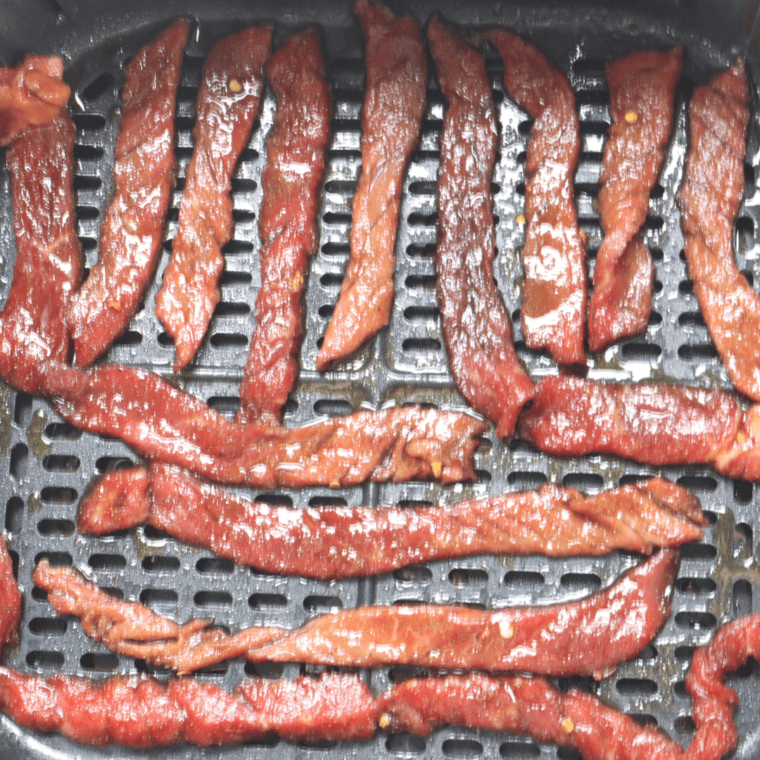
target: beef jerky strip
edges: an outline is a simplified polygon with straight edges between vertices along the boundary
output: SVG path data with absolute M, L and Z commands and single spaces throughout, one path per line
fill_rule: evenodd
M 732 713 L 739 700 L 736 692 L 723 684 L 726 675 L 742 666 L 751 657 L 760 658 L 760 614 L 756 613 L 729 622 L 720 629 L 709 644 L 695 650 L 685 681 L 686 690 L 691 699 L 695 733 L 686 751 L 658 728 L 642 725 L 629 716 L 603 703 L 593 695 L 574 689 L 562 693 L 542 678 L 496 678 L 481 674 L 410 680 L 392 687 L 379 696 L 380 727 L 393 732 L 403 731 L 423 735 L 442 725 L 457 725 L 471 728 L 504 731 L 530 736 L 541 742 L 552 743 L 578 751 L 585 760 L 718 760 L 736 748 L 738 736 Z
M 638 51 L 606 64 L 605 70 L 610 92 L 610 110 L 612 122 L 604 149 L 598 201 L 598 209 L 604 238 L 598 253 L 594 270 L 594 286 L 589 302 L 588 325 L 590 351 L 599 351 L 614 341 L 646 331 L 651 309 L 654 269 L 651 255 L 638 234 L 645 221 L 649 207 L 649 195 L 660 172 L 672 124 L 674 92 L 683 61 L 683 48 L 679 46 L 666 53 L 653 51 Z
M 494 105 L 483 56 L 470 46 L 458 32 L 434 14 L 428 26 L 428 39 L 440 86 L 447 103 L 441 140 L 441 160 L 438 181 L 438 232 L 436 252 L 437 291 L 450 366 L 457 388 L 474 408 L 495 423 L 499 437 L 511 435 L 519 412 L 535 391 L 533 383 L 515 353 L 510 318 L 494 280 L 493 267 L 495 244 L 491 190 L 497 138 Z
M 261 177 L 263 195 L 259 216 L 261 279 L 255 306 L 256 325 L 251 338 L 248 358 L 239 392 L 240 406 L 236 419 L 242 423 L 267 418 L 279 424 L 281 411 L 298 376 L 297 356 L 303 331 L 303 295 L 309 260 L 318 246 L 317 214 L 320 200 L 319 190 L 324 173 L 332 107 L 330 88 L 325 78 L 325 68 L 318 33 L 311 29 L 290 37 L 284 46 L 272 56 L 266 67 L 267 79 L 277 101 L 272 131 L 266 142 L 267 161 Z
M 760 480 L 760 406 L 752 406 L 746 413 L 733 396 L 725 392 L 664 383 L 617 384 L 567 377 L 545 377 L 539 384 L 534 405 L 521 417 L 518 433 L 548 454 L 578 457 L 593 453 L 611 454 L 654 465 L 710 464 L 720 473 L 729 477 Z
M 733 255 L 733 227 L 740 207 L 745 185 L 744 166 L 750 95 L 744 60 L 740 57 L 732 67 L 717 77 L 712 83 L 695 88 L 689 107 L 690 147 L 687 155 L 683 181 L 678 197 L 684 234 L 684 249 L 690 277 L 700 310 L 719 354 L 735 387 L 754 401 L 760 401 L 760 352 L 757 347 L 757 337 L 760 330 L 760 299 L 736 266 Z
M 201 746 L 260 740 L 275 735 L 294 741 L 309 742 L 368 739 L 374 734 L 377 722 L 377 702 L 364 682 L 355 675 L 326 673 L 317 678 L 301 677 L 292 680 L 249 679 L 239 684 L 231 694 L 214 685 L 187 678 L 176 678 L 162 682 L 147 676 L 117 676 L 98 681 L 86 678 L 58 675 L 46 678 L 28 675 L 0 666 L 0 709 L 21 726 L 40 732 L 57 732 L 78 743 L 101 746 L 111 743 L 139 749 L 185 742 Z M 21 597 L 4 540 L 0 537 L 0 648 L 15 645 L 21 612 Z
M 82 278 L 82 251 L 76 232 L 73 183 L 75 128 L 67 113 L 62 109 L 54 120 L 40 126 L 30 126 L 16 138 L 6 152 L 6 160 L 11 176 L 16 247 L 13 281 L 0 317 L 0 376 L 16 388 L 32 395 L 42 393 L 44 365 L 48 359 L 64 362 L 69 359 L 70 343 L 65 317 L 67 307 Z
M 427 78 L 426 58 L 417 22 L 410 17 L 396 16 L 383 5 L 357 0 L 353 9 L 360 19 L 366 43 L 366 83 L 362 122 L 362 171 L 353 201 L 349 260 L 338 301 L 317 358 L 317 368 L 322 372 L 333 362 L 347 357 L 388 323 L 392 304 L 395 258 L 394 251 L 403 177 L 407 163 L 418 142 L 425 101 Z
M 493 612 L 442 605 L 424 605 L 412 607 L 361 607 L 316 617 L 294 631 L 252 628 L 231 634 L 209 628 L 209 621 L 195 620 L 178 629 L 169 642 L 155 615 L 138 604 L 116 600 L 67 568 L 52 569 L 42 563 L 34 580 L 51 592 L 49 598 L 58 613 L 82 616 L 84 631 L 115 651 L 184 672 L 217 663 L 231 657 L 243 657 L 249 661 L 301 662 L 320 665 L 363 667 L 397 664 L 496 671 L 518 670 L 546 675 L 588 675 L 599 678 L 609 675 L 619 663 L 633 657 L 654 637 L 669 616 L 674 581 L 678 568 L 678 549 L 665 549 L 626 573 L 610 587 L 576 602 L 540 607 L 516 607 Z
M 153 275 L 175 178 L 174 137 L 174 117 L 177 89 L 183 53 L 188 33 L 188 23 L 180 19 L 158 35 L 154 41 L 142 48 L 126 67 L 122 94 L 123 109 L 114 151 L 114 194 L 100 227 L 99 259 L 72 302 L 68 317 L 78 365 L 88 365 L 104 352 L 123 331 L 139 307 L 145 288 Z
M 400 481 L 435 478 L 443 482 L 475 479 L 472 458 L 485 425 L 470 415 L 417 406 L 393 407 L 377 411 L 360 411 L 347 416 L 318 421 L 297 429 L 253 423 L 243 424 L 232 423 L 201 400 L 183 392 L 155 374 L 119 365 L 106 365 L 86 370 L 50 363 L 45 373 L 46 382 L 45 395 L 55 397 L 56 408 L 68 422 L 81 429 L 120 438 L 141 454 L 151 459 L 177 464 L 217 482 L 264 488 L 322 485 L 336 487 L 371 481 Z
M 0 67 L 0 146 L 9 145 L 13 139 L 29 126 L 40 126 L 55 120 L 69 99 L 70 89 L 62 80 L 63 70 L 63 60 L 55 56 L 50 57 L 27 55 L 22 63 L 16 67 Z
M 586 300 L 585 254 L 574 203 L 573 181 L 580 148 L 579 126 L 573 90 L 566 76 L 535 47 L 519 37 L 499 29 L 491 29 L 484 35 L 498 50 L 505 64 L 504 85 L 510 98 L 535 120 L 531 129 L 525 164 L 525 201 L 526 235 L 522 255 L 524 278 L 521 312 L 522 329 L 528 348 L 548 350 L 554 360 L 561 364 L 582 364 L 586 362 L 583 343 Z
M 701 538 L 705 521 L 698 500 L 687 490 L 659 478 L 588 497 L 575 490 L 546 485 L 536 491 L 508 494 L 436 508 L 372 507 L 294 509 L 270 506 L 242 499 L 171 465 L 153 464 L 149 474 L 143 467 L 104 474 L 80 506 L 78 524 L 79 533 L 100 535 L 146 523 L 186 543 L 206 548 L 234 562 L 269 572 L 325 579 L 372 575 L 431 560 L 485 553 L 538 554 L 560 557 L 603 554 L 618 548 L 649 553 L 657 546 L 676 545 Z
M 248 140 L 263 90 L 263 66 L 270 53 L 272 24 L 247 27 L 217 42 L 205 62 L 197 100 L 197 119 L 193 133 L 194 149 L 188 167 L 180 206 L 177 233 L 173 239 L 171 257 L 164 274 L 162 286 L 156 297 L 156 314 L 176 344 L 175 372 L 185 367 L 194 357 L 206 333 L 214 310 L 220 299 L 218 283 L 224 264 L 221 248 L 231 239 L 233 228 L 233 204 L 230 196 L 232 175 L 239 157 Z

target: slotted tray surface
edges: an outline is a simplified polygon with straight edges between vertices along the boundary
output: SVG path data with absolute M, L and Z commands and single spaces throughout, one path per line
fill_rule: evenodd
M 77 132 L 76 185 L 79 231 L 89 267 L 95 262 L 99 224 L 112 188 L 112 147 L 117 127 L 124 63 L 172 17 L 182 14 L 195 20 L 177 99 L 179 178 L 165 237 L 173 238 L 184 171 L 191 154 L 195 99 L 204 58 L 214 41 L 246 23 L 274 18 L 277 45 L 292 31 L 312 22 L 321 25 L 336 108 L 323 195 L 320 250 L 311 267 L 300 380 L 285 413 L 286 426 L 383 403 L 416 401 L 465 409 L 448 370 L 435 294 L 436 178 L 444 103 L 432 73 L 421 140 L 405 179 L 397 246 L 396 295 L 390 326 L 338 370 L 323 376 L 315 371 L 316 352 L 338 295 L 348 250 L 352 198 L 361 164 L 359 150 L 364 71 L 362 35 L 346 4 L 334 4 L 321 12 L 283 3 L 258 7 L 222 1 L 189 6 L 133 6 L 129 13 L 88 14 L 74 2 L 60 3 L 59 22 L 38 51 L 64 53 Z M 0 388 L 0 514 L 26 597 L 20 644 L 6 659 L 9 666 L 45 675 L 61 672 L 95 677 L 154 670 L 134 660 L 113 655 L 83 635 L 77 620 L 57 617 L 30 576 L 40 557 L 82 569 L 99 584 L 181 621 L 206 615 L 233 630 L 252 625 L 297 626 L 320 612 L 370 603 L 448 602 L 491 608 L 575 599 L 609 583 L 639 558 L 620 552 L 602 558 L 482 557 L 430 563 L 370 579 L 324 582 L 256 573 L 144 527 L 103 538 L 83 538 L 75 532 L 76 505 L 98 474 L 138 460 L 125 444 L 73 430 L 43 400 Z M 652 645 L 601 683 L 575 682 L 686 744 L 694 731 L 683 681 L 693 648 L 707 642 L 721 622 L 759 609 L 756 540 L 760 533 L 760 497 L 754 485 L 724 478 L 705 468 L 651 468 L 602 456 L 563 460 L 543 455 L 518 440 L 501 443 L 490 429 L 476 457 L 477 483 L 445 487 L 420 483 L 243 493 L 268 503 L 294 506 L 440 503 L 557 483 L 595 493 L 644 475 L 661 474 L 694 490 L 711 518 L 704 541 L 685 547 L 671 619 Z M 589 377 L 626 380 L 665 379 L 711 387 L 732 388 L 704 327 L 687 275 L 674 193 L 681 179 L 686 141 L 685 107 L 692 85 L 714 75 L 732 60 L 738 49 L 687 24 L 676 27 L 657 16 L 608 10 L 602 16 L 586 8 L 498 3 L 466 7 L 438 5 L 449 20 L 463 24 L 499 23 L 528 37 L 567 71 L 576 90 L 583 142 L 575 196 L 592 266 L 601 237 L 595 205 L 603 144 L 609 117 L 603 62 L 638 48 L 686 45 L 686 65 L 677 93 L 676 125 L 659 184 L 652 195 L 645 236 L 657 264 L 654 309 L 647 333 L 588 358 Z M 276 106 L 269 90 L 233 183 L 235 234 L 227 248 L 221 302 L 198 360 L 176 382 L 231 417 L 255 319 L 251 311 L 259 283 L 256 217 L 261 198 L 259 180 L 266 158 L 265 139 Z M 203 750 L 186 746 L 141 752 L 115 747 L 95 750 L 21 730 L 4 716 L 0 720 L 0 756 L 16 758 L 347 758 L 577 758 L 575 753 L 508 735 L 446 727 L 426 738 L 376 735 L 370 742 L 306 746 L 277 741 Z M 494 274 L 513 318 L 517 348 L 535 378 L 557 371 L 546 354 L 525 349 L 519 325 L 524 159 L 530 122 L 503 94 L 501 61 L 487 53 L 501 133 L 494 196 L 498 250 Z M 154 298 L 171 247 L 167 241 L 145 306 L 106 358 L 170 375 L 174 349 L 154 314 Z M 758 139 L 752 127 L 745 167 L 747 189 L 735 235 L 738 265 L 751 280 L 758 275 Z M 736 757 L 749 758 L 760 755 L 760 673 L 753 662 L 728 680 L 742 698 L 736 715 L 742 739 Z M 3 299 L 12 278 L 14 254 L 9 177 L 0 169 L 0 283 Z M 249 666 L 234 661 L 198 675 L 230 689 L 247 675 L 295 677 L 300 666 Z M 386 668 L 364 674 L 378 692 L 410 670 Z M 434 7 L 418 2 L 408 9 L 424 23 Z

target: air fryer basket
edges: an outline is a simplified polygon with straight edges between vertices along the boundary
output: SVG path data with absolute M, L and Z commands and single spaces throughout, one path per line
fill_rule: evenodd
M 277 46 L 291 31 L 316 23 L 323 34 L 336 106 L 320 220 L 321 246 L 311 268 L 300 380 L 284 415 L 289 426 L 367 406 L 416 401 L 465 410 L 448 369 L 435 295 L 436 179 L 444 104 L 432 71 L 422 137 L 405 180 L 397 245 L 396 296 L 390 326 L 348 362 L 326 376 L 315 372 L 316 353 L 337 296 L 347 256 L 352 197 L 360 168 L 359 148 L 364 75 L 362 36 L 347 0 L 317 6 L 296 0 L 124 3 L 83 0 L 0 0 L 0 56 L 12 64 L 24 50 L 64 55 L 77 132 L 75 181 L 79 231 L 89 267 L 95 262 L 99 224 L 112 188 L 112 154 L 125 61 L 172 18 L 181 15 L 194 21 L 178 95 L 177 127 L 180 179 L 191 155 L 195 97 L 205 55 L 215 40 L 247 23 L 273 19 Z M 450 602 L 491 608 L 571 600 L 608 584 L 639 558 L 621 551 L 602 558 L 557 559 L 494 556 L 428 563 L 370 579 L 324 582 L 256 573 L 144 527 L 99 539 L 79 536 L 74 528 L 78 502 L 97 475 L 138 460 L 123 443 L 77 431 L 62 421 L 46 402 L 0 385 L 0 516 L 26 597 L 20 645 L 7 655 L 8 666 L 45 675 L 62 672 L 100 678 L 117 673 L 158 672 L 140 662 L 111 654 L 84 636 L 76 619 L 58 618 L 30 577 L 40 557 L 80 568 L 99 584 L 179 620 L 208 615 L 232 630 L 259 624 L 299 625 L 320 612 L 370 603 Z M 654 309 L 647 333 L 588 358 L 589 377 L 626 380 L 666 379 L 709 387 L 732 388 L 702 322 L 687 276 L 675 192 L 681 179 L 686 142 L 685 106 L 693 85 L 715 75 L 749 46 L 739 27 L 752 28 L 752 13 L 741 4 L 678 0 L 654 4 L 491 2 L 441 2 L 388 2 L 394 10 L 413 14 L 424 24 L 434 9 L 463 27 L 498 23 L 529 38 L 567 71 L 576 90 L 583 142 L 575 189 L 581 225 L 587 236 L 590 268 L 601 237 L 595 206 L 603 140 L 609 120 L 603 62 L 642 47 L 686 46 L 686 63 L 677 94 L 676 126 L 659 184 L 652 195 L 645 236 L 657 263 Z M 477 483 L 445 487 L 423 483 L 376 485 L 337 490 L 318 488 L 245 493 L 272 504 L 439 503 L 556 483 L 594 492 L 659 473 L 694 490 L 711 518 L 704 540 L 684 547 L 672 618 L 651 646 L 598 685 L 584 679 L 572 681 L 687 744 L 694 730 L 683 682 L 693 649 L 709 640 L 720 623 L 760 608 L 757 538 L 760 534 L 760 492 L 752 484 L 726 479 L 703 467 L 653 468 L 602 456 L 563 460 L 546 456 L 518 440 L 501 443 L 490 429 L 476 455 Z M 577 754 L 509 735 L 447 727 L 425 738 L 377 734 L 370 742 L 310 746 L 275 740 L 206 750 L 184 746 L 141 752 L 115 747 L 96 750 L 21 729 L 0 717 L 0 758 L 174 758 L 482 758 L 575 760 Z M 259 182 L 275 103 L 269 91 L 234 179 L 235 235 L 227 249 L 221 301 L 200 356 L 176 381 L 226 415 L 233 415 L 253 321 L 252 307 L 259 282 L 256 219 L 261 197 Z M 535 378 L 557 371 L 546 354 L 525 349 L 519 326 L 524 158 L 528 131 L 527 117 L 504 96 L 499 58 L 487 53 L 501 131 L 494 196 L 498 250 L 494 273 L 512 316 L 519 353 Z M 169 255 L 166 246 L 144 307 L 106 359 L 153 370 L 170 378 L 173 349 L 154 313 L 154 296 Z M 760 274 L 759 156 L 755 105 L 745 166 L 746 193 L 735 236 L 738 264 L 751 280 Z M 740 693 L 738 758 L 760 758 L 760 672 L 753 661 L 728 680 Z M 8 172 L 0 163 L 0 290 L 3 299 L 11 281 L 15 250 Z M 249 666 L 233 661 L 198 676 L 230 689 L 248 675 L 293 678 L 300 666 Z M 410 670 L 387 667 L 363 674 L 378 692 Z M 173 200 L 165 239 L 174 236 L 181 181 Z M 749 56 L 753 83 L 760 82 L 757 60 Z

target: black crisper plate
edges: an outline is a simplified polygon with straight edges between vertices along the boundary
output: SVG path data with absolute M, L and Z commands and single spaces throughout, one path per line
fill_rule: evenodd
M 63 54 L 72 91 L 71 110 L 77 127 L 76 184 L 79 232 L 89 265 L 94 264 L 99 225 L 112 188 L 112 148 L 119 117 L 119 95 L 125 61 L 176 15 L 194 20 L 179 90 L 177 128 L 181 178 L 191 154 L 195 99 L 203 60 L 215 40 L 247 23 L 274 19 L 277 46 L 293 31 L 314 23 L 322 30 L 334 92 L 335 114 L 322 206 L 320 250 L 311 267 L 301 378 L 284 415 L 287 426 L 390 401 L 417 401 L 465 409 L 448 370 L 435 294 L 436 179 L 443 101 L 432 74 L 422 136 L 405 181 L 397 248 L 396 297 L 390 326 L 339 370 L 321 377 L 315 370 L 316 353 L 337 296 L 347 256 L 352 197 L 360 167 L 359 145 L 364 73 L 362 36 L 347 1 L 322 4 L 294 1 L 99 2 L 91 0 L 0 0 L 0 54 L 11 64 L 25 51 Z M 145 670 L 144 664 L 111 654 L 82 634 L 77 620 L 57 617 L 30 577 L 40 557 L 79 568 L 98 583 L 181 621 L 208 615 L 233 630 L 252 625 L 298 626 L 316 613 L 370 603 L 448 602 L 492 608 L 575 599 L 611 582 L 638 558 L 620 552 L 601 558 L 483 557 L 432 563 L 373 578 L 330 583 L 256 573 L 145 528 L 99 539 L 78 536 L 74 520 L 81 495 L 99 474 L 137 459 L 123 443 L 79 432 L 63 423 L 46 402 L 0 388 L 0 515 L 26 597 L 20 646 L 8 654 L 7 664 L 24 672 L 80 674 L 96 678 Z M 460 25 L 500 24 L 529 38 L 567 71 L 576 89 L 583 143 L 576 183 L 577 210 L 588 241 L 590 268 L 601 237 L 595 205 L 603 142 L 609 118 L 603 62 L 638 48 L 686 45 L 686 64 L 678 91 L 676 126 L 660 182 L 652 196 L 645 238 L 655 256 L 657 285 L 649 331 L 588 359 L 590 377 L 621 380 L 666 379 L 709 387 L 731 388 L 701 319 L 687 277 L 674 193 L 681 179 L 686 140 L 684 108 L 693 85 L 715 75 L 748 47 L 740 32 L 742 3 L 680 2 L 644 3 L 418 2 L 390 5 L 425 22 L 435 8 Z M 693 648 L 707 642 L 723 621 L 760 609 L 757 539 L 760 534 L 760 493 L 753 485 L 720 477 L 707 468 L 651 468 L 601 456 L 564 460 L 545 456 L 518 441 L 500 442 L 490 429 L 476 457 L 477 483 L 445 487 L 424 483 L 246 493 L 273 504 L 442 503 L 556 482 L 594 493 L 646 474 L 661 474 L 695 490 L 711 519 L 704 541 L 685 547 L 671 618 L 652 646 L 598 685 L 585 680 L 578 684 L 688 744 L 693 728 L 683 682 Z M 401 758 L 576 759 L 576 754 L 508 735 L 446 727 L 426 738 L 376 735 L 370 742 L 312 746 L 277 741 L 203 750 L 186 746 L 142 752 L 113 747 L 95 750 L 20 729 L 0 717 L 0 757 L 26 760 L 90 758 Z M 253 323 L 252 307 L 259 282 L 257 220 L 266 135 L 275 107 L 269 92 L 234 181 L 235 234 L 227 248 L 222 300 L 199 358 L 176 382 L 225 414 L 233 415 Z M 535 378 L 557 371 L 547 355 L 525 349 L 519 327 L 522 169 L 527 139 L 526 116 L 504 96 L 499 58 L 488 54 L 500 125 L 500 150 L 494 179 L 498 252 L 495 275 L 513 319 L 519 352 Z M 173 350 L 154 314 L 154 296 L 169 254 L 163 251 L 158 275 L 140 312 L 107 358 L 170 376 Z M 747 191 L 735 235 L 738 265 L 751 278 L 759 276 L 758 142 L 754 117 L 745 167 Z M 760 758 L 760 673 L 753 662 L 729 679 L 742 697 L 737 713 L 741 741 L 736 758 Z M 0 290 L 3 298 L 11 281 L 15 249 L 8 173 L 0 164 Z M 250 666 L 235 661 L 198 676 L 230 689 L 248 674 L 293 678 L 300 666 Z M 365 673 L 372 688 L 382 691 L 394 677 L 393 668 Z M 174 195 L 166 237 L 175 235 L 179 190 Z M 753 81 L 759 83 L 757 59 L 749 56 Z

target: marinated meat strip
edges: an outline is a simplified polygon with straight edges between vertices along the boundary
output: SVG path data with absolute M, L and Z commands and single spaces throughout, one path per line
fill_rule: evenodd
M 156 314 L 176 344 L 175 372 L 185 367 L 194 357 L 206 333 L 214 310 L 220 299 L 218 283 L 224 264 L 221 248 L 231 239 L 233 228 L 231 178 L 239 157 L 249 138 L 263 90 L 263 67 L 270 53 L 272 24 L 247 27 L 223 39 L 214 45 L 205 63 L 197 100 L 197 121 L 193 132 L 194 149 L 187 171 L 180 207 L 177 233 L 173 239 L 171 257 L 164 274 L 162 286 L 156 297 Z
M 9 145 L 14 138 L 30 126 L 41 126 L 56 119 L 69 99 L 70 89 L 63 81 L 63 60 L 55 55 L 50 57 L 27 55 L 22 63 L 16 67 L 0 67 L 0 146 Z
M 362 411 L 292 429 L 254 423 L 242 424 L 232 423 L 199 399 L 183 392 L 155 374 L 119 365 L 105 365 L 86 370 L 50 362 L 45 371 L 45 395 L 53 397 L 57 411 L 75 427 L 122 439 L 144 457 L 182 466 L 217 482 L 264 488 L 322 485 L 336 487 L 373 480 L 380 481 L 436 478 L 443 483 L 475 479 L 472 456 L 478 444 L 477 436 L 484 432 L 484 424 L 470 415 L 416 406 L 394 407 L 376 411 Z
M 710 84 L 695 88 L 689 107 L 690 147 L 687 155 L 683 181 L 678 197 L 684 234 L 684 251 L 695 294 L 712 339 L 735 387 L 754 401 L 760 401 L 760 353 L 757 348 L 757 336 L 760 329 L 760 299 L 736 266 L 733 256 L 733 229 L 744 191 L 744 161 L 750 97 L 744 59 L 740 58 Z
M 4 538 L 0 535 L 0 654 L 4 646 L 13 647 L 18 644 L 18 629 L 21 618 L 21 593 L 13 574 L 12 560 L 8 551 Z
M 669 546 L 700 539 L 705 522 L 698 500 L 687 490 L 659 478 L 586 497 L 576 490 L 543 485 L 538 491 L 502 495 L 475 501 L 465 501 L 443 508 L 365 507 L 294 509 L 250 502 L 200 479 L 177 467 L 154 463 L 148 473 L 144 467 L 104 474 L 81 504 L 78 519 L 79 533 L 100 535 L 146 523 L 186 543 L 212 550 L 216 555 L 268 572 L 326 579 L 379 574 L 407 565 L 438 559 L 487 553 L 536 554 L 555 556 L 601 555 L 617 548 L 649 553 L 657 546 Z
M 496 424 L 498 437 L 511 436 L 519 412 L 535 391 L 534 385 L 515 353 L 510 318 L 494 281 L 493 262 L 495 247 L 491 187 L 496 150 L 496 129 L 494 105 L 482 55 L 469 45 L 458 32 L 434 14 L 428 26 L 428 39 L 440 86 L 447 103 L 441 140 L 441 155 L 438 182 L 438 226 L 436 256 L 437 290 L 449 362 L 456 386 L 474 408 Z
M 317 215 L 320 198 L 319 190 L 324 174 L 332 105 L 318 33 L 312 29 L 292 36 L 267 64 L 266 75 L 277 102 L 272 130 L 266 144 L 267 162 L 261 177 L 263 197 L 259 213 L 261 280 L 255 307 L 256 326 L 251 338 L 248 358 L 239 392 L 240 402 L 237 421 L 246 423 L 265 418 L 279 424 L 281 411 L 298 376 L 298 356 L 303 330 L 303 295 L 310 257 L 315 253 L 318 245 Z
M 388 323 L 392 304 L 395 257 L 394 251 L 403 178 L 407 163 L 418 142 L 424 108 L 427 79 L 426 57 L 417 22 L 410 17 L 396 16 L 384 5 L 357 0 L 353 9 L 360 19 L 366 43 L 366 74 L 365 97 L 362 118 L 362 171 L 353 201 L 349 260 L 338 301 L 317 358 L 317 369 L 324 371 L 331 363 L 347 357 Z
M 598 201 L 598 209 L 604 238 L 596 259 L 593 290 L 589 302 L 588 325 L 590 350 L 595 352 L 622 338 L 646 331 L 651 309 L 654 269 L 650 253 L 637 234 L 646 220 L 649 204 L 649 195 L 659 175 L 672 126 L 674 93 L 683 62 L 683 48 L 679 46 L 666 53 L 653 51 L 638 51 L 606 64 L 605 70 L 610 93 L 610 110 L 612 122 L 604 149 Z
M 111 649 L 183 671 L 220 662 L 232 656 L 241 656 L 250 661 L 298 662 L 330 666 L 371 667 L 390 664 L 410 664 L 444 669 L 456 668 L 495 671 L 516 670 L 556 676 L 585 675 L 600 679 L 612 673 L 618 664 L 634 656 L 655 636 L 669 616 L 674 583 L 679 563 L 679 550 L 666 548 L 627 572 L 606 589 L 577 602 L 540 607 L 518 607 L 489 611 L 441 605 L 359 607 L 317 617 L 293 631 L 253 628 L 232 635 L 208 627 L 210 622 L 195 620 L 178 629 L 171 641 L 150 611 L 134 611 L 135 603 L 121 602 L 96 589 L 73 570 L 44 568 L 35 578 L 50 591 L 50 601 L 59 613 L 82 616 L 84 628 Z M 184 635 L 189 646 L 183 649 L 180 637 Z
M 521 312 L 522 329 L 528 348 L 547 350 L 558 364 L 582 364 L 586 361 L 583 343 L 586 296 L 585 252 L 578 224 L 574 200 L 573 180 L 580 149 L 579 126 L 573 90 L 566 76 L 535 47 L 519 37 L 499 29 L 490 29 L 484 35 L 497 49 L 505 64 L 504 85 L 510 98 L 535 120 L 531 129 L 525 164 L 525 201 L 526 235 L 522 255 L 524 278 Z
M 70 340 L 65 318 L 67 307 L 82 278 L 82 250 L 76 233 L 73 186 L 75 126 L 64 110 L 59 109 L 59 115 L 52 121 L 39 126 L 29 126 L 14 140 L 6 152 L 6 162 L 10 171 L 14 210 L 16 253 L 13 281 L 0 317 L 0 376 L 16 388 L 31 394 L 42 393 L 44 365 L 47 360 L 67 361 L 70 353 Z
M 640 724 L 630 716 L 610 707 L 592 695 L 575 689 L 562 693 L 542 678 L 496 678 L 482 674 L 452 675 L 441 678 L 412 679 L 393 686 L 379 697 L 379 725 L 388 732 L 408 732 L 423 735 L 442 725 L 456 725 L 528 735 L 541 742 L 552 743 L 578 751 L 585 760 L 720 760 L 736 747 L 738 737 L 733 715 L 738 699 L 736 692 L 722 683 L 726 675 L 742 666 L 750 657 L 760 657 L 760 614 L 756 613 L 729 622 L 720 629 L 709 644 L 696 650 L 685 680 L 686 690 L 691 698 L 695 733 L 686 751 L 658 728 Z
M 566 377 L 545 377 L 539 384 L 534 405 L 521 417 L 518 434 L 549 454 L 578 457 L 593 453 L 612 454 L 655 465 L 710 464 L 720 473 L 729 477 L 760 480 L 760 407 L 754 405 L 746 413 L 732 395 L 721 391 L 660 383 L 616 384 Z
M 99 259 L 70 305 L 68 319 L 78 365 L 88 365 L 104 352 L 123 331 L 138 309 L 145 289 L 154 272 L 172 189 L 175 183 L 174 118 L 176 95 L 183 53 L 188 33 L 188 23 L 179 19 L 139 51 L 126 68 L 122 96 L 123 104 L 121 120 L 114 150 L 114 187 L 113 198 L 104 216 L 100 230 Z

